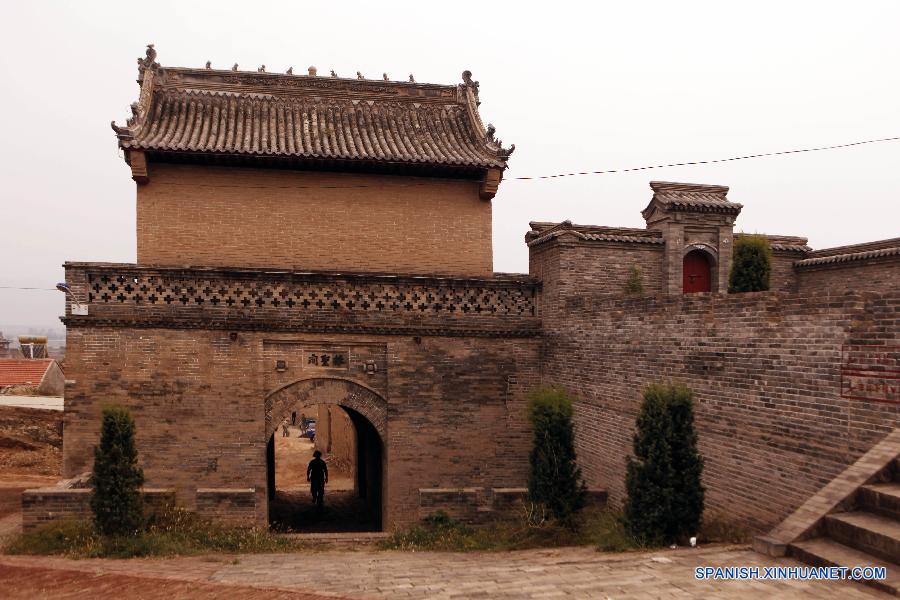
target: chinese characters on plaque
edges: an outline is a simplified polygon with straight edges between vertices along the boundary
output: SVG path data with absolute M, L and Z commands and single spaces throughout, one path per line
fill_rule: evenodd
M 335 351 L 324 350 L 320 351 L 306 351 L 304 368 L 348 369 L 349 364 L 349 359 L 347 351 Z

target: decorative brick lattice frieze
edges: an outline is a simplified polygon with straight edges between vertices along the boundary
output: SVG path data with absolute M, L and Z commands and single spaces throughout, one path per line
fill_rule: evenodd
M 536 313 L 532 289 L 522 286 L 505 286 L 470 284 L 446 284 L 431 282 L 422 284 L 339 281 L 320 282 L 310 281 L 285 282 L 250 280 L 232 280 L 208 277 L 190 277 L 159 274 L 100 272 L 88 274 L 88 300 L 90 304 L 133 304 L 181 306 L 204 306 L 250 310 L 268 307 L 303 313 L 330 311 L 426 314 L 501 315 L 532 316 Z

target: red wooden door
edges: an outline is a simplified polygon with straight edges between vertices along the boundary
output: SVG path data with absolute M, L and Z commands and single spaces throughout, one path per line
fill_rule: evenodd
M 710 264 L 705 252 L 698 250 L 694 250 L 685 255 L 683 262 L 683 285 L 684 293 L 707 292 L 711 292 L 711 273 Z

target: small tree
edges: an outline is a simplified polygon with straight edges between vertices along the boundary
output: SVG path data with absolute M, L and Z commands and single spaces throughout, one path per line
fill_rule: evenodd
M 626 477 L 627 498 L 625 508 L 625 520 L 629 532 L 638 539 L 653 545 L 682 540 L 698 531 L 703 509 L 704 490 L 700 482 L 702 471 L 702 459 L 697 450 L 697 439 L 693 426 L 693 402 L 691 392 L 684 387 L 665 385 L 651 385 L 644 393 L 644 399 L 637 421 L 633 444 L 634 456 L 628 458 Z
M 626 295 L 642 295 L 644 291 L 641 269 L 636 264 L 631 268 L 628 280 L 626 282 L 625 291 Z
M 545 507 L 553 517 L 568 525 L 575 525 L 574 517 L 586 505 L 587 491 L 576 462 L 572 416 L 572 402 L 564 390 L 554 388 L 540 388 L 529 395 L 528 412 L 530 421 L 533 427 L 533 447 L 530 454 L 530 470 L 528 484 L 528 495 L 530 501 Z
M 760 235 L 742 235 L 734 240 L 732 265 L 729 282 L 729 293 L 760 291 L 768 290 L 770 286 L 771 264 L 771 249 L 767 237 Z
M 137 530 L 143 525 L 143 508 L 140 489 L 144 481 L 143 470 L 137 465 L 137 452 L 134 439 L 135 424 L 128 409 L 118 406 L 103 408 L 100 443 L 94 450 L 94 463 L 91 481 L 93 489 L 90 502 L 97 530 L 103 534 L 127 534 Z
M 703 459 L 697 447 L 697 436 L 694 426 L 694 404 L 691 392 L 685 387 L 673 387 L 669 397 L 668 408 L 671 438 L 670 442 L 671 462 L 674 474 L 672 506 L 672 520 L 674 527 L 668 531 L 670 539 L 684 540 L 699 531 L 704 506 L 705 490 L 701 481 L 703 466 Z

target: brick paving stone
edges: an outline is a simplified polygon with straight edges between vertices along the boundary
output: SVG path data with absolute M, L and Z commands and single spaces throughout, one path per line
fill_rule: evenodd
M 856 599 L 887 597 L 862 585 L 845 582 L 789 581 L 695 581 L 695 566 L 795 566 L 800 564 L 790 559 L 774 559 L 754 553 L 749 548 L 719 547 L 610 554 L 587 548 L 572 548 L 495 553 L 328 551 L 291 554 L 139 559 L 124 561 L 0 556 L 0 578 L 29 568 L 64 573 L 60 586 L 43 598 L 84 598 L 66 592 L 72 586 L 78 589 L 101 576 L 119 576 L 161 581 L 160 589 L 185 582 L 223 586 L 230 590 L 248 590 L 247 597 L 269 598 L 249 594 L 249 590 L 259 590 L 259 595 L 274 590 L 334 597 L 435 599 L 465 598 L 530 599 L 564 597 L 578 598 L 647 599 L 722 598 L 729 600 L 771 598 L 828 599 Z M 162 594 L 147 598 L 192 597 L 191 593 Z M 72 574 L 81 572 L 86 583 L 78 581 Z M 214 597 L 198 593 L 198 598 Z

